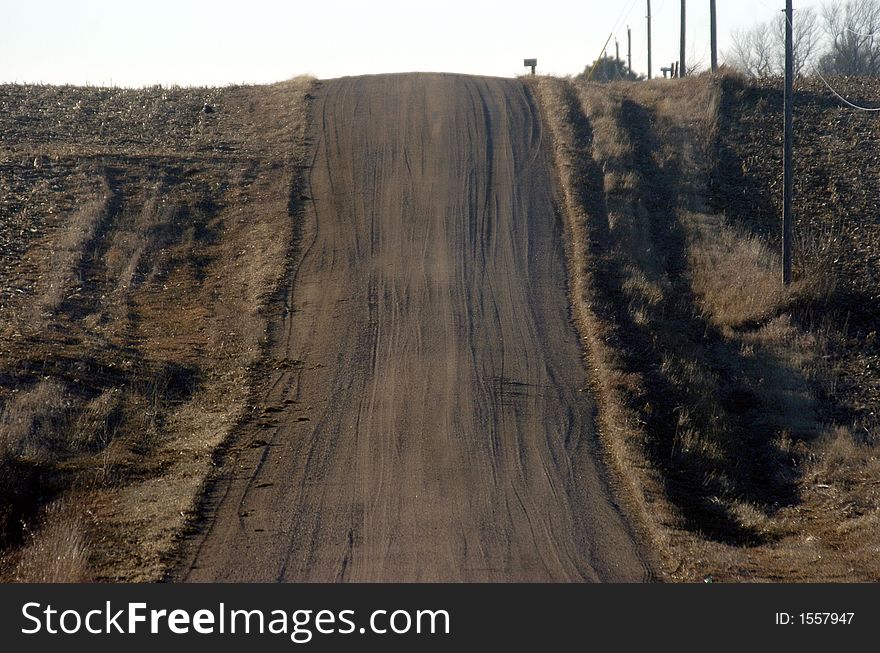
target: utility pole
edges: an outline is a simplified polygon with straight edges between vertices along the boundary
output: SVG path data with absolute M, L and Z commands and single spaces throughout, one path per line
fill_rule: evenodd
M 615 50 L 616 54 L 615 57 L 615 61 L 616 65 L 620 60 L 620 57 L 619 42 L 617 38 L 615 36 Z
M 632 45 L 631 30 L 629 26 L 627 26 L 627 68 L 629 73 L 632 73 Z
M 647 78 L 652 80 L 652 47 L 651 6 L 651 1 L 647 0 L 647 69 L 648 67 Z
M 711 51 L 711 70 L 713 73 L 717 71 L 718 66 L 717 45 L 717 15 L 716 0 L 710 0 L 710 29 Z
M 602 63 L 603 58 L 608 59 L 605 55 L 608 45 L 613 37 L 613 31 L 604 44 L 599 56 L 594 63 L 586 80 L 588 82 L 590 82 L 599 64 Z M 607 67 L 606 69 L 606 78 L 607 76 Z
M 681 0 L 681 23 L 680 46 L 679 75 L 682 78 L 686 76 L 686 0 Z
M 785 51 L 784 125 L 784 142 L 783 225 L 782 241 L 783 271 L 783 285 L 791 284 L 792 276 L 792 246 L 793 232 L 791 210 L 793 190 L 793 4 L 792 0 L 786 0 Z

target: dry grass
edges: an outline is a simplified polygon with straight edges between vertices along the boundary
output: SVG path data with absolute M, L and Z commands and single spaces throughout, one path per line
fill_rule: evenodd
M 83 282 L 79 275 L 84 253 L 89 250 L 90 243 L 95 237 L 98 226 L 107 212 L 107 201 L 110 193 L 104 193 L 102 197 L 86 204 L 71 218 L 65 229 L 57 235 L 51 255 L 49 274 L 42 280 L 45 285 L 38 293 L 38 299 L 34 306 L 39 313 L 33 316 L 33 326 L 38 326 L 50 319 L 62 300 Z
M 600 402 L 602 433 L 613 463 L 627 483 L 632 512 L 663 555 L 670 578 L 876 578 L 877 564 L 850 564 L 839 554 L 840 542 L 828 544 L 818 535 L 840 525 L 839 519 L 807 520 L 800 513 L 810 505 L 809 479 L 835 450 L 841 468 L 864 469 L 873 453 L 852 444 L 851 428 L 828 427 L 824 399 L 833 394 L 836 378 L 831 345 L 841 337 L 830 323 L 805 320 L 805 312 L 827 304 L 835 285 L 816 266 L 789 289 L 780 287 L 778 257 L 765 239 L 709 211 L 706 181 L 712 174 L 721 90 L 713 78 L 701 77 L 674 83 L 621 84 L 599 87 L 551 79 L 538 80 L 537 89 L 554 137 L 572 245 L 573 298 Z M 813 555 L 818 546 L 825 552 L 824 564 L 796 573 L 781 570 L 800 556 Z
M 245 411 L 247 397 L 268 331 L 266 307 L 283 278 L 296 224 L 311 80 L 304 78 L 264 87 L 229 87 L 221 89 L 88 89 L 68 87 L 0 87 L 0 116 L 5 124 L 0 159 L 0 185 L 7 193 L 0 222 L 0 240 L 18 252 L 0 274 L 0 519 L 3 525 L 6 576 L 22 580 L 108 579 L 155 580 L 162 576 L 169 552 L 193 511 L 212 466 L 212 456 Z M 73 496 L 89 522 L 50 504 L 69 505 Z M 42 568 L 40 559 L 56 561 Z
M 20 551 L 12 578 L 18 582 L 41 583 L 69 583 L 86 582 L 90 580 L 88 541 L 81 518 L 73 505 L 56 503 L 49 506 L 43 513 L 44 526 L 35 533 L 28 533 L 29 543 Z
M 733 329 L 766 321 L 774 316 L 781 306 L 785 306 L 795 291 L 784 288 L 779 281 L 780 259 L 759 237 L 727 225 L 722 216 L 686 215 L 689 225 L 689 257 L 693 276 L 692 285 L 702 312 L 715 326 L 724 329 Z
M 607 232 L 607 223 L 597 223 L 596 217 L 605 210 L 603 171 L 592 158 L 594 132 L 582 119 L 582 109 L 571 83 L 551 78 L 539 78 L 533 85 L 554 140 L 554 155 L 565 221 L 571 303 L 586 351 L 587 369 L 591 371 L 589 380 L 599 403 L 599 428 L 609 463 L 616 471 L 617 493 L 643 539 L 651 544 L 650 549 L 661 555 L 667 566 L 670 547 L 667 532 L 657 527 L 652 517 L 661 505 L 660 493 L 651 490 L 660 486 L 662 479 L 647 465 L 635 467 L 642 458 L 639 454 L 640 444 L 644 437 L 644 423 L 626 400 L 640 391 L 641 379 L 626 369 L 618 354 L 618 337 L 616 325 L 604 318 L 610 309 L 609 301 L 596 291 L 599 282 L 596 276 L 600 262 L 606 256 L 601 243 Z M 646 277 L 640 285 L 654 291 Z

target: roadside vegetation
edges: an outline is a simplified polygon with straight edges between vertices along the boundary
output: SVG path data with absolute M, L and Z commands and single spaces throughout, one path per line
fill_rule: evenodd
M 796 87 L 796 283 L 784 289 L 779 281 L 782 95 L 773 79 L 752 81 L 727 72 L 672 81 L 591 83 L 553 78 L 530 79 L 551 133 L 567 232 L 572 307 L 585 347 L 604 445 L 622 499 L 644 537 L 660 552 L 666 577 L 673 580 L 880 580 L 880 418 L 880 229 L 876 167 L 880 138 L 872 114 L 856 113 L 833 98 L 821 81 L 802 77 Z M 298 241 L 296 228 L 305 158 L 308 103 L 315 81 L 301 78 L 267 87 L 111 89 L 0 85 L 0 572 L 5 579 L 31 581 L 156 580 L 164 574 L 170 550 L 194 514 L 219 446 L 252 408 L 249 395 L 267 338 L 275 293 Z M 831 78 L 846 97 L 865 105 L 880 97 L 876 78 Z
M 252 372 L 267 336 L 267 306 L 282 278 L 288 250 L 294 246 L 309 93 L 314 81 L 303 78 L 264 87 L 120 89 L 0 85 L 0 386 L 0 544 L 3 577 L 22 581 L 157 580 L 163 573 L 167 553 L 194 510 L 217 448 L 246 410 Z
M 797 283 L 781 287 L 777 194 L 781 196 L 781 138 L 764 131 L 781 122 L 781 102 L 732 74 L 643 83 L 589 84 L 575 80 L 540 78 L 533 83 L 552 133 L 569 236 L 572 301 L 600 406 L 601 433 L 611 462 L 625 486 L 620 493 L 643 532 L 663 555 L 666 576 L 678 580 L 875 580 L 880 578 L 876 533 L 880 527 L 877 401 L 877 369 L 854 380 L 877 323 L 876 214 L 858 201 L 876 182 L 853 175 L 847 155 L 859 143 L 852 132 L 835 132 L 842 108 L 803 91 L 797 101 L 810 118 L 801 139 L 811 145 L 799 160 Z M 818 171 L 850 186 L 848 194 L 830 194 L 828 185 L 814 184 Z
M 815 7 L 798 7 L 792 23 L 793 41 L 793 71 L 796 77 L 818 74 L 827 77 L 837 76 L 880 77 L 880 44 L 876 37 L 880 24 L 880 0 L 828 0 Z M 785 70 L 785 36 L 786 20 L 784 14 L 778 14 L 773 20 L 756 24 L 749 28 L 734 31 L 732 48 L 723 55 L 726 64 L 752 79 L 765 79 L 783 75 Z

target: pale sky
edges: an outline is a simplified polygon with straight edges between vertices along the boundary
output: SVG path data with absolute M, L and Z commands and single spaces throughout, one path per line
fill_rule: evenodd
M 337 0 L 223 0 L 201 1 L 173 0 L 0 0 L 0 82 L 30 82 L 133 86 L 153 84 L 208 85 L 274 82 L 307 73 L 322 78 L 385 72 L 440 71 L 513 77 L 524 72 L 522 58 L 537 57 L 539 74 L 576 74 L 597 57 L 613 29 L 625 57 L 627 24 L 632 28 L 634 70 L 646 72 L 646 0 L 597 1 L 593 0 L 439 0 L 433 2 L 378 0 L 360 2 Z M 784 5 L 783 0 L 718 0 L 720 52 L 729 48 L 731 30 L 772 18 Z M 653 0 L 654 75 L 660 76 L 659 67 L 678 59 L 680 0 Z M 688 61 L 709 62 L 709 0 L 688 0 Z M 816 6 L 818 2 L 795 0 L 795 7 Z M 614 53 L 613 37 L 608 52 Z

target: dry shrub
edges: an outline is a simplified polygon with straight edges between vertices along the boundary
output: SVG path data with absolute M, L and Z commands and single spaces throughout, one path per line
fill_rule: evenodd
M 88 563 L 89 549 L 82 519 L 74 507 L 64 503 L 54 503 L 46 509 L 42 528 L 31 534 L 30 541 L 21 549 L 14 573 L 14 581 L 30 583 L 74 583 L 89 581 Z
M 875 443 L 875 438 L 866 431 L 859 435 L 857 429 L 837 426 L 824 435 L 815 448 L 815 462 L 810 471 L 810 478 L 816 484 L 826 484 L 849 490 L 864 484 L 873 487 L 875 497 L 877 492 L 877 481 L 880 477 L 880 451 Z M 860 477 L 853 475 L 854 470 L 858 470 Z
M 17 392 L 0 408 L 0 441 L 5 449 L 18 458 L 42 464 L 54 462 L 57 451 L 67 449 L 70 442 L 70 426 L 72 415 L 72 402 L 65 389 L 59 382 L 50 379 L 41 381 L 30 389 Z
M 93 450 L 104 450 L 117 434 L 121 417 L 119 413 L 122 393 L 119 389 L 106 389 L 98 396 L 84 404 L 73 422 L 71 432 L 71 444 L 78 449 Z
M 690 214 L 686 215 L 690 227 L 689 258 L 694 290 L 699 300 L 701 313 L 718 327 L 733 329 L 767 320 L 787 304 L 791 291 L 784 288 L 780 281 L 780 257 L 769 250 L 765 242 L 755 236 L 727 225 L 722 216 Z
M 823 268 L 814 267 L 806 270 L 788 288 L 781 284 L 781 256 L 770 249 L 765 239 L 726 222 L 723 216 L 683 212 L 682 219 L 688 230 L 689 244 L 689 262 L 691 269 L 693 288 L 698 297 L 702 314 L 719 328 L 734 329 L 757 325 L 791 309 L 797 303 L 821 304 L 830 296 L 834 288 L 834 278 Z
M 46 379 L 27 390 L 21 390 L 13 394 L 0 409 L 0 534 L 0 546 L 14 543 L 21 536 L 21 521 L 36 514 L 47 497 L 53 495 L 53 472 L 59 470 L 74 456 L 97 457 L 105 463 L 97 466 L 99 480 L 107 480 L 106 460 L 102 454 L 116 435 L 120 418 L 120 393 L 109 389 L 91 400 L 85 401 L 70 394 L 59 381 Z

